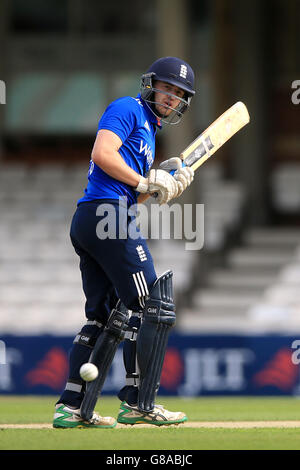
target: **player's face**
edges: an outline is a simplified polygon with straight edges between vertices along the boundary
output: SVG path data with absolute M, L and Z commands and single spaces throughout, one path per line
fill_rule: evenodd
M 185 93 L 182 89 L 174 85 L 158 80 L 154 83 L 154 87 L 160 91 L 155 93 L 154 101 L 156 102 L 155 106 L 157 111 L 160 115 L 165 117 L 169 116 L 172 111 L 173 110 L 169 108 L 176 108 L 181 101 L 175 97 L 183 98 Z M 176 96 L 171 96 L 165 93 L 169 93 Z

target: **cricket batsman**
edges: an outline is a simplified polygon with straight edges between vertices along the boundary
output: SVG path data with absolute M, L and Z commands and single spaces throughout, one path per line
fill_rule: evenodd
M 158 169 L 151 169 L 154 160 L 156 133 L 163 123 L 178 124 L 190 105 L 194 92 L 194 73 L 189 64 L 177 57 L 164 57 L 155 61 L 142 76 L 140 93 L 135 97 L 121 97 L 109 105 L 100 119 L 91 158 L 86 189 L 77 204 L 70 231 L 71 242 L 79 258 L 83 290 L 86 298 L 85 309 L 86 322 L 74 340 L 69 358 L 69 376 L 64 390 L 56 403 L 53 426 L 65 428 L 77 427 L 98 428 L 111 428 L 120 423 L 136 425 L 142 423 L 157 425 L 179 424 L 187 420 L 185 413 L 168 411 L 155 402 L 170 331 L 176 320 L 171 269 L 159 276 L 155 270 L 152 258 L 145 240 L 135 225 L 135 213 L 131 208 L 155 195 L 157 203 L 164 204 L 181 195 L 193 180 L 194 172 L 190 167 L 183 167 L 180 158 L 175 157 L 162 162 Z M 119 344 L 124 340 L 123 354 L 127 380 L 118 395 L 121 402 L 118 418 L 100 416 L 94 409 Z M 103 235 L 103 227 L 107 221 L 108 213 L 114 230 Z M 129 227 L 136 227 L 136 237 L 129 236 Z M 82 375 L 90 367 L 94 375 Z

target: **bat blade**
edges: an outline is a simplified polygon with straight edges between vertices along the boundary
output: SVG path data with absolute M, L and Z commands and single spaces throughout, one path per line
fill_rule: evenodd
M 232 106 L 218 118 L 202 133 L 180 154 L 180 158 L 183 160 L 184 166 L 188 166 L 195 170 L 205 162 L 209 158 L 226 142 L 243 127 L 250 121 L 250 117 L 247 108 L 243 102 L 239 101 Z

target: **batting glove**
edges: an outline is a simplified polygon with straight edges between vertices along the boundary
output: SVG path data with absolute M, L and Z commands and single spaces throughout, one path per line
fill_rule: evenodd
M 182 167 L 182 160 L 178 157 L 173 157 L 169 159 L 162 162 L 159 166 L 159 168 L 169 172 L 171 171 L 175 171 L 174 176 L 178 183 L 177 188 L 177 193 L 172 198 L 179 197 L 186 188 L 190 185 L 194 178 L 194 170 L 190 167 Z
M 174 177 L 177 181 L 178 185 L 178 192 L 176 196 L 174 197 L 179 197 L 186 188 L 190 185 L 194 178 L 194 170 L 190 167 L 185 166 L 187 167 L 183 167 L 175 172 Z
M 148 178 L 140 177 L 140 181 L 138 185 L 135 190 L 141 193 L 148 193 L 156 195 L 157 202 L 161 205 L 168 202 L 176 196 L 178 191 L 178 183 L 175 178 L 166 171 L 161 169 L 151 169 Z

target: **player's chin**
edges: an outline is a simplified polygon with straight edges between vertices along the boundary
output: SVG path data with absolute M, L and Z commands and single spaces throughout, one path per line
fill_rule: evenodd
M 163 105 L 156 105 L 156 109 L 160 116 L 161 117 L 168 117 L 171 113 L 173 110 L 168 107 L 167 107 Z

